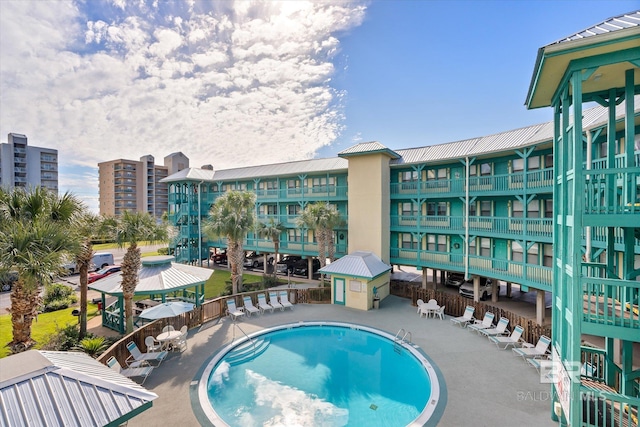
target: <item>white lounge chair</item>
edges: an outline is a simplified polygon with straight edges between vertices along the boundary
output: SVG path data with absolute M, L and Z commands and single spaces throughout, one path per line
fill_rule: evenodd
M 243 299 L 244 306 L 245 312 L 246 314 L 248 311 L 248 316 L 249 316 L 254 313 L 260 313 L 259 309 L 253 305 L 253 302 L 250 296 L 244 296 Z
M 518 348 L 513 348 L 512 350 L 514 354 L 521 357 L 525 360 L 529 358 L 540 357 L 544 357 L 549 349 L 551 339 L 543 334 L 539 339 L 535 347 L 531 346 L 525 346 Z
M 279 309 L 284 312 L 284 307 L 278 300 L 277 293 L 275 292 L 269 292 L 269 304 L 275 309 Z
M 517 325 L 512 332 L 510 336 L 490 336 L 488 337 L 491 342 L 495 343 L 498 348 L 503 350 L 509 347 L 518 347 L 524 343 L 521 340 L 521 336 L 524 330 L 520 325 Z
M 455 325 L 459 325 L 463 327 L 467 327 L 466 326 L 469 322 L 473 322 L 475 319 L 473 316 L 475 309 L 473 306 L 467 306 L 463 315 L 459 317 L 453 318 L 450 319 L 453 324 Z
M 495 336 L 504 335 L 508 334 L 507 327 L 509 323 L 509 319 L 505 318 L 506 317 L 501 317 L 496 327 L 494 328 L 482 329 L 478 329 L 477 333 L 486 336 Z
M 236 320 L 246 314 L 245 312 L 241 310 L 236 307 L 235 300 L 232 298 L 230 298 L 226 300 L 228 313 L 232 320 Z
M 128 367 L 134 368 L 143 366 L 147 365 L 151 362 L 157 362 L 157 366 L 159 366 L 163 360 L 167 357 L 168 353 L 167 351 L 153 352 L 142 353 L 137 346 L 135 342 L 131 341 L 126 346 L 130 353 L 130 356 L 126 360 Z
M 107 361 L 107 366 L 124 376 L 128 378 L 138 377 L 142 377 L 142 382 L 139 384 L 143 384 L 146 379 L 151 373 L 153 369 L 153 366 L 148 366 L 132 368 L 122 368 L 122 367 L 114 356 L 111 356 Z
M 490 312 L 486 312 L 482 321 L 475 320 L 474 324 L 468 324 L 466 329 L 477 332 L 482 329 L 488 329 L 492 327 L 494 317 L 495 317 L 494 313 Z
M 269 311 L 273 312 L 273 307 L 269 304 L 266 301 L 266 299 L 264 294 L 258 294 L 257 299 L 258 297 L 258 307 L 261 311 L 263 314 L 265 310 L 271 310 Z
M 147 348 L 147 352 L 156 352 L 161 351 L 163 345 L 152 336 L 146 336 L 145 339 L 145 344 Z
M 280 302 L 284 308 L 291 308 L 293 311 L 293 305 L 288 299 L 288 293 L 285 291 L 281 291 L 279 294 L 280 298 Z

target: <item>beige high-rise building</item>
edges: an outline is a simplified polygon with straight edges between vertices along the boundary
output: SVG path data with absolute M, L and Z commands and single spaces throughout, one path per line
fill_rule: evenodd
M 150 155 L 142 156 L 139 161 L 134 160 L 120 159 L 98 163 L 99 173 L 99 210 L 101 215 L 118 216 L 125 211 L 138 212 L 147 212 L 159 219 L 168 208 L 168 190 L 166 182 L 161 184 L 160 180 L 172 174 L 189 167 L 189 160 L 182 152 L 176 152 L 164 157 L 164 165 L 156 165 L 154 157 Z

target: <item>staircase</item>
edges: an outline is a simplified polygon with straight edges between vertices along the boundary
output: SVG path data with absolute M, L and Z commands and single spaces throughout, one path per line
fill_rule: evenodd
M 259 338 L 257 339 L 249 340 L 230 351 L 224 359 L 232 366 L 235 366 L 249 361 L 262 354 L 268 347 L 271 342 L 267 339 Z

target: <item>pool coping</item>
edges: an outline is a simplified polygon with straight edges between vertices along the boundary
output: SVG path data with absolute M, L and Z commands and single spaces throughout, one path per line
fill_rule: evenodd
M 202 426 L 228 427 L 229 426 L 216 412 L 208 402 L 207 381 L 201 381 L 209 378 L 213 369 L 217 364 L 228 352 L 249 340 L 262 335 L 281 330 L 309 326 L 334 326 L 361 330 L 381 336 L 400 345 L 417 359 L 422 365 L 429 377 L 431 384 L 431 394 L 428 402 L 420 413 L 408 426 L 415 427 L 421 426 L 430 427 L 437 425 L 444 412 L 447 402 L 447 388 L 443 374 L 437 366 L 419 345 L 403 339 L 398 339 L 399 332 L 394 336 L 384 330 L 361 324 L 333 321 L 300 321 L 293 323 L 287 323 L 262 329 L 247 335 L 234 321 L 232 327 L 238 326 L 243 336 L 222 347 L 204 362 L 192 380 L 189 389 L 191 405 L 195 416 Z

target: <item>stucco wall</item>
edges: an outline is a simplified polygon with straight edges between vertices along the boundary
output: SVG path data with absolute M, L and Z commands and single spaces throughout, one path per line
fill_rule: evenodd
M 334 299 L 334 289 L 333 284 L 335 278 L 345 279 L 345 306 L 362 310 L 368 310 L 373 308 L 373 288 L 376 287 L 381 300 L 390 294 L 390 273 L 388 272 L 371 281 L 367 281 L 367 279 L 348 276 L 336 275 L 332 275 L 332 302 Z

